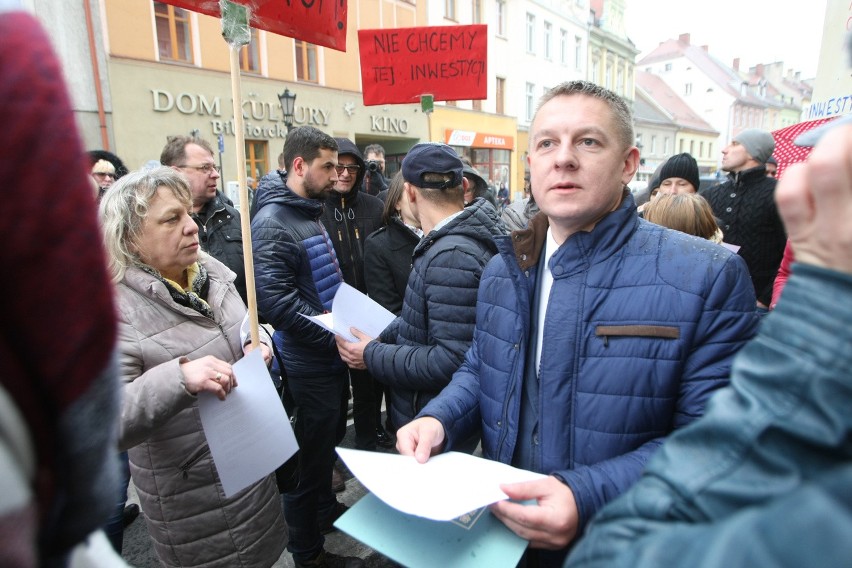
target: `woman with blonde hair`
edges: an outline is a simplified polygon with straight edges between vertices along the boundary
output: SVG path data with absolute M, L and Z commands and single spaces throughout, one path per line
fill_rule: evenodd
M 133 480 L 159 561 L 165 566 L 198 567 L 269 567 L 280 557 L 288 537 L 274 476 L 269 476 L 230 497 L 225 496 L 201 423 L 196 395 L 205 390 L 223 400 L 238 386 L 231 367 L 249 348 L 241 342 L 240 327 L 247 311 L 233 284 L 235 274 L 211 256 L 200 251 L 197 226 L 191 215 L 191 193 L 183 176 L 171 168 L 161 167 L 143 172 L 133 172 L 119 179 L 102 198 L 100 212 L 109 264 L 116 287 L 116 302 L 118 307 L 120 364 L 123 387 L 119 441 L 120 449 L 128 450 Z M 267 362 L 272 356 L 268 345 L 260 346 Z
M 723 234 L 719 228 L 710 206 L 706 199 L 696 193 L 682 193 L 680 194 L 664 194 L 659 196 L 645 207 L 644 217 L 647 221 L 721 244 L 723 239 Z

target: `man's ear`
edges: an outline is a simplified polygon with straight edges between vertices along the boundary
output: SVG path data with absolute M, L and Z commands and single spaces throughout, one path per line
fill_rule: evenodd
M 410 203 L 414 203 L 416 200 L 418 195 L 417 189 L 413 185 L 408 182 L 404 182 L 404 190 L 408 198 Z
M 469 191 L 470 191 L 471 181 L 467 178 L 463 176 L 462 180 L 463 188 L 463 189 L 465 193 Z
M 634 146 L 629 149 L 626 154 L 622 174 L 622 182 L 625 186 L 631 181 L 639 167 L 640 155 L 638 148 Z
M 300 177 L 304 177 L 304 172 L 307 166 L 307 164 L 301 156 L 294 157 L 293 165 L 291 169 L 294 173 Z

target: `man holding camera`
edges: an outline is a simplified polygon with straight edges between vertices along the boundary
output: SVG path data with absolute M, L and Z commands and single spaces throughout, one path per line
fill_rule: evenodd
M 389 184 L 388 180 L 384 177 L 385 165 L 385 150 L 380 144 L 370 144 L 365 148 L 366 168 L 366 174 L 364 180 L 364 189 L 367 194 L 375 196 L 388 189 Z

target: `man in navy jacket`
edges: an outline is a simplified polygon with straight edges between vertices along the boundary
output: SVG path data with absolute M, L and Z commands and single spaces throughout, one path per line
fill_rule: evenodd
M 542 480 L 501 487 L 511 499 L 537 501 L 533 506 L 504 501 L 491 506 L 496 516 L 535 548 L 551 549 L 531 552 L 530 562 L 550 567 L 559 563 L 595 512 L 638 480 L 645 463 L 669 433 L 701 416 L 710 393 L 727 383 L 732 356 L 754 334 L 757 324 L 754 293 L 744 261 L 717 245 L 640 220 L 626 185 L 637 170 L 640 155 L 635 147 L 631 112 L 619 96 L 592 83 L 576 81 L 562 84 L 544 96 L 531 126 L 529 156 L 532 192 L 542 212 L 532 219 L 529 227 L 498 240 L 498 252 L 485 269 L 479 291 L 473 344 L 449 386 L 423 409 L 418 418 L 398 432 L 398 449 L 422 462 L 435 452 L 451 449 L 471 431 L 481 426 L 484 457 L 550 475 Z

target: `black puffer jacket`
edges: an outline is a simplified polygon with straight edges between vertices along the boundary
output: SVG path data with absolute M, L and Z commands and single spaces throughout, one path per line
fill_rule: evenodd
M 215 198 L 210 201 L 193 217 L 199 229 L 199 240 L 201 249 L 220 261 L 236 274 L 234 285 L 245 304 L 247 296 L 244 263 L 243 242 L 242 238 L 240 213 L 225 199 L 221 193 L 217 192 Z
M 333 335 L 300 315 L 318 315 L 331 310 L 331 302 L 342 280 L 335 253 L 327 233 L 319 221 L 323 206 L 321 202 L 300 197 L 286 187 L 286 173 L 275 172 L 267 175 L 260 181 L 256 197 L 256 211 L 251 223 L 258 311 L 275 329 L 274 339 L 281 352 L 288 374 L 297 377 L 320 376 L 345 369 L 336 347 Z
M 332 240 L 345 282 L 363 292 L 367 291 L 364 273 L 364 241 L 373 232 L 382 226 L 383 203 L 378 198 L 368 195 L 362 191 L 361 187 L 365 174 L 365 163 L 357 147 L 346 138 L 336 138 L 339 148 L 338 155 L 352 155 L 360 166 L 359 172 L 352 188 L 346 195 L 333 191 L 326 200 L 321 220 Z
M 738 253 L 746 262 L 755 289 L 756 299 L 768 307 L 771 302 L 772 286 L 781 261 L 786 243 L 786 233 L 774 200 L 776 180 L 765 175 L 765 165 L 747 170 L 729 174 L 727 181 L 717 186 L 711 187 L 701 194 L 711 204 L 714 214 L 718 219 L 726 243 L 737 245 L 741 247 Z
M 367 291 L 370 297 L 387 309 L 397 315 L 401 313 L 404 295 L 411 269 L 414 250 L 421 237 L 404 224 L 399 217 L 393 217 L 388 225 L 372 233 L 365 242 L 364 274 L 367 286 Z
M 391 411 L 394 424 L 401 426 L 412 420 L 417 413 L 449 383 L 471 343 L 475 324 L 476 299 L 482 270 L 497 250 L 493 237 L 505 234 L 494 209 L 482 199 L 466 208 L 446 225 L 424 237 L 414 250 L 412 272 L 409 278 L 401 315 L 382 334 L 383 342 L 371 341 L 365 349 L 364 358 L 368 369 L 375 378 L 391 387 L 392 396 Z

